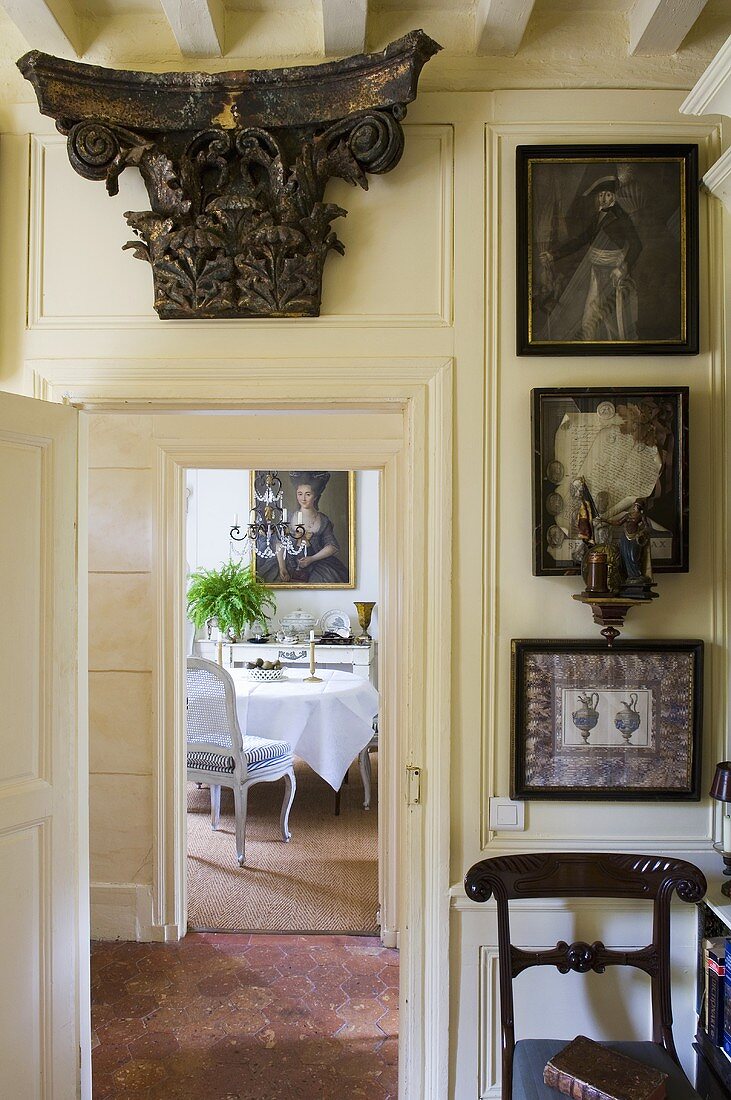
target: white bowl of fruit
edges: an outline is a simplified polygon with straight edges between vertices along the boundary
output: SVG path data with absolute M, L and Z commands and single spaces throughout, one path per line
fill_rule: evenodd
M 248 662 L 246 666 L 249 680 L 267 682 L 275 681 L 283 679 L 284 668 L 279 661 L 271 662 L 258 658 L 257 660 Z

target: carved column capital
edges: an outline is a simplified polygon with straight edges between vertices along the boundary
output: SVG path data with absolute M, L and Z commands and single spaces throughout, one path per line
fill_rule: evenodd
M 119 174 L 128 166 L 138 167 L 147 190 L 151 210 L 125 213 L 137 238 L 124 246 L 152 265 L 156 309 L 161 318 L 319 316 L 324 262 L 330 251 L 345 252 L 331 224 L 347 211 L 325 200 L 326 185 L 333 176 L 368 189 L 368 175 L 389 172 L 400 160 L 405 142 L 401 122 L 415 94 L 421 67 L 440 47 L 421 31 L 414 31 L 377 54 L 359 56 L 319 66 L 212 74 L 153 74 L 104 69 L 29 52 L 17 64 L 34 87 L 41 111 L 55 118 L 58 129 L 67 136 L 68 154 L 73 168 L 87 179 L 105 181 L 109 194 L 117 194 Z

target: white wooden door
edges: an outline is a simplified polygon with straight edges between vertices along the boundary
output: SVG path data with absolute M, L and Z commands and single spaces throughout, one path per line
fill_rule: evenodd
M 19 1100 L 71 1100 L 81 1094 L 81 1047 L 86 1046 L 85 1027 L 88 951 L 83 949 L 85 899 L 80 888 L 86 873 L 79 860 L 85 830 L 80 825 L 77 573 L 78 413 L 71 408 L 0 392 L 0 584 L 2 616 L 0 635 L 0 885 L 0 1094 Z

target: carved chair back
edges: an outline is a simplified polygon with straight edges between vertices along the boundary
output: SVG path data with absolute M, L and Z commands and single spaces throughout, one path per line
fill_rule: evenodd
M 467 896 L 480 903 L 494 897 L 497 909 L 500 1001 L 503 1061 L 503 1097 L 511 1097 L 513 1052 L 515 1044 L 512 980 L 530 967 L 551 965 L 564 974 L 570 971 L 603 973 L 607 966 L 631 966 L 646 972 L 651 980 L 653 1041 L 663 1046 L 679 1066 L 673 1039 L 670 980 L 670 905 L 674 891 L 682 901 L 697 903 L 705 896 L 707 881 L 700 870 L 684 860 L 645 855 L 561 852 L 503 856 L 477 862 L 464 877 Z M 653 932 L 651 944 L 636 950 L 607 949 L 601 941 L 571 943 L 559 941 L 554 949 L 526 950 L 512 945 L 510 935 L 509 902 L 517 899 L 570 897 L 645 900 L 653 904 Z

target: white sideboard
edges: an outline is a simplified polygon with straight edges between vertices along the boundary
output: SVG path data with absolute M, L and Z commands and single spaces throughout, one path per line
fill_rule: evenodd
M 222 660 L 224 667 L 237 667 L 259 658 L 273 662 L 279 660 L 284 666 L 306 667 L 309 663 L 309 642 L 290 644 L 279 643 L 267 644 L 244 642 L 240 643 L 222 643 Z M 316 664 L 321 667 L 339 669 L 368 680 L 377 687 L 376 641 L 368 645 L 329 645 L 317 644 L 315 648 Z M 197 641 L 194 648 L 197 655 L 212 660 L 217 660 L 218 643 L 210 641 Z

